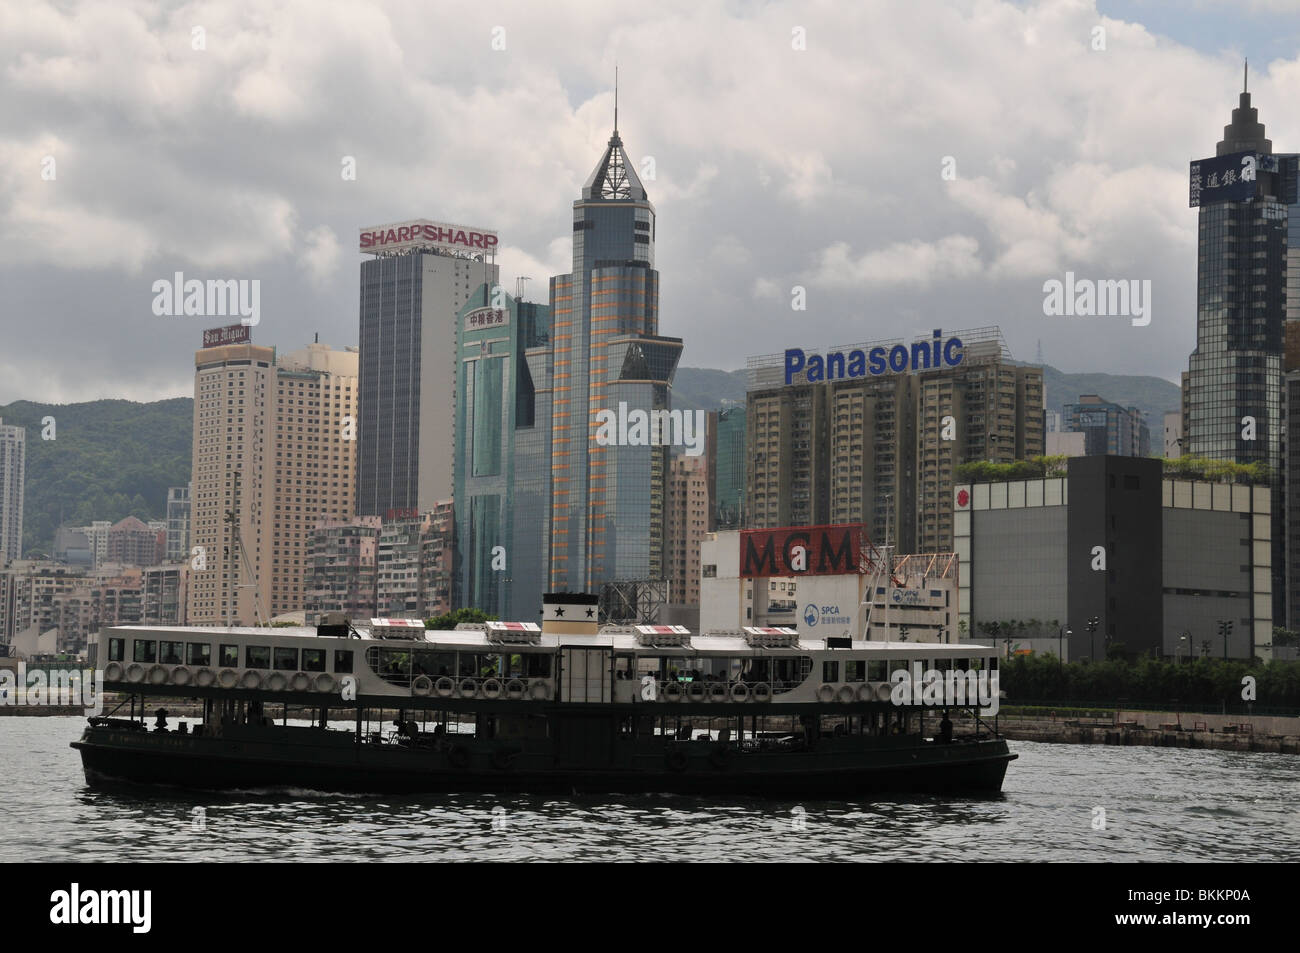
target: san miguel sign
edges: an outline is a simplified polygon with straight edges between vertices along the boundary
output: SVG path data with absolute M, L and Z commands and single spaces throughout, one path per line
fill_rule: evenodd
M 499 240 L 496 233 L 479 228 L 433 222 L 425 218 L 398 223 L 364 228 L 360 230 L 359 251 L 372 254 L 389 254 L 427 247 L 470 253 L 475 252 L 495 252 Z
M 845 574 L 858 572 L 866 536 L 864 523 L 741 531 L 740 576 L 745 578 L 788 576 Z
M 203 330 L 203 347 L 207 348 L 242 343 L 251 343 L 251 327 L 243 324 Z

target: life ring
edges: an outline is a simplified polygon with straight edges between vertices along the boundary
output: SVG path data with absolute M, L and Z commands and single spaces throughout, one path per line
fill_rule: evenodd
M 731 699 L 736 702 L 743 702 L 748 700 L 750 696 L 750 690 L 748 685 L 743 682 L 736 682 L 731 686 L 730 693 Z
M 754 688 L 751 696 L 754 701 L 759 702 L 765 702 L 770 700 L 772 695 L 771 687 L 766 683 L 758 683 Z
M 857 700 L 861 702 L 871 702 L 876 700 L 875 687 L 869 683 L 865 683 L 857 689 Z
M 125 673 L 128 681 L 134 683 L 139 683 L 144 679 L 145 673 L 143 666 L 137 663 L 131 663 L 126 669 Z
M 505 690 L 508 698 L 515 699 L 520 699 L 524 696 L 525 690 L 525 685 L 520 679 L 512 679 L 505 685 Z
M 856 692 L 854 688 L 846 685 L 840 688 L 837 695 L 839 702 L 844 703 L 850 703 L 856 700 Z
M 720 682 L 711 684 L 708 689 L 708 696 L 711 701 L 726 701 L 728 696 L 728 690 L 725 684 Z
M 683 696 L 682 684 L 674 680 L 665 683 L 663 687 L 662 696 L 669 701 L 680 701 Z
M 160 664 L 155 664 L 150 669 L 148 673 L 148 678 L 151 684 L 158 685 L 162 685 L 166 683 L 168 679 L 168 672 L 166 668 Z
M 230 669 L 223 669 L 218 676 L 220 687 L 228 689 L 235 687 L 238 681 L 238 676 L 236 672 Z
M 533 682 L 529 689 L 530 696 L 535 700 L 544 701 L 550 699 L 550 687 L 545 681 L 539 680 Z
M 817 691 L 817 698 L 820 702 L 827 703 L 831 702 L 835 697 L 835 690 L 834 686 L 827 684 L 822 684 Z
M 718 744 L 709 752 L 709 762 L 716 770 L 725 770 L 731 767 L 734 756 L 734 751 L 730 746 L 722 744 Z
M 123 666 L 117 662 L 110 662 L 105 666 L 104 673 L 105 680 L 111 682 L 121 681 L 124 673 Z
M 192 679 L 192 675 L 189 669 L 184 666 L 175 666 L 171 673 L 171 683 L 180 686 L 184 686 L 189 684 Z
M 210 668 L 202 667 L 195 674 L 195 684 L 200 687 L 209 687 L 215 683 L 216 679 L 216 675 Z
M 268 690 L 278 692 L 282 691 L 287 687 L 288 679 L 281 672 L 273 672 L 266 680 L 266 686 Z
M 336 687 L 334 678 L 329 673 L 320 673 L 314 681 L 314 686 L 317 691 L 323 693 L 332 692 Z
M 891 700 L 892 694 L 892 689 L 890 683 L 877 683 L 875 690 L 876 700 L 882 702 Z
M 492 752 L 491 759 L 491 763 L 492 767 L 498 770 L 507 770 L 512 764 L 517 753 L 505 747 L 499 747 Z
M 502 684 L 497 678 L 489 678 L 482 682 L 481 690 L 483 697 L 490 699 L 494 699 L 500 696 L 502 689 Z
M 309 691 L 312 686 L 312 678 L 304 672 L 299 672 L 294 674 L 290 680 L 290 687 L 296 692 L 302 692 Z
M 467 768 L 471 761 L 471 755 L 468 749 L 462 745 L 456 745 L 449 750 L 447 757 L 449 765 L 457 770 L 463 770 Z
M 687 767 L 688 759 L 686 752 L 679 747 L 674 746 L 668 749 L 665 756 L 665 762 L 668 769 L 674 772 L 680 773 Z
M 426 696 L 430 694 L 433 686 L 433 682 L 428 676 L 420 675 L 412 682 L 412 694 L 419 696 Z
M 690 701 L 702 701 L 706 696 L 708 686 L 701 682 L 696 682 L 692 681 L 687 688 L 686 693 Z
M 459 692 L 461 697 L 468 698 L 476 697 L 478 690 L 478 682 L 472 678 L 463 678 L 459 685 Z
M 455 688 L 455 683 L 450 677 L 444 676 L 439 678 L 434 685 L 434 690 L 437 695 L 444 698 L 451 696 Z
M 262 685 L 262 676 L 256 671 L 250 670 L 245 672 L 239 681 L 240 687 L 246 689 L 259 689 Z

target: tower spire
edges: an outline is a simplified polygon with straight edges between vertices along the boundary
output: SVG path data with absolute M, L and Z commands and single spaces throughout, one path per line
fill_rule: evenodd
M 1248 58 L 1244 58 L 1243 73 L 1243 93 L 1248 92 Z
M 615 72 L 614 109 L 614 132 L 617 136 L 618 126 L 618 68 L 616 63 Z

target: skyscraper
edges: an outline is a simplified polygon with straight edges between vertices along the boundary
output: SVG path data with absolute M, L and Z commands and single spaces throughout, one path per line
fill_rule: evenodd
M 245 342 L 206 348 L 196 353 L 191 539 L 198 548 L 187 592 L 187 616 L 193 625 L 248 624 L 276 615 L 303 609 L 311 571 L 310 537 L 320 517 L 351 518 L 354 496 L 354 446 L 347 420 L 356 416 L 356 350 L 335 351 L 320 343 L 282 356 L 277 364 L 274 349 Z M 232 510 L 236 515 L 234 527 L 226 518 Z
M 1275 619 L 1284 617 L 1287 586 L 1285 511 L 1282 484 L 1284 473 L 1283 365 L 1286 321 L 1300 318 L 1300 259 L 1294 244 L 1300 237 L 1296 155 L 1276 155 L 1245 87 L 1212 157 L 1191 162 L 1189 206 L 1199 208 L 1198 242 L 1197 345 L 1190 358 L 1187 391 L 1188 418 L 1185 436 L 1187 451 L 1194 456 L 1268 465 L 1275 476 L 1272 581 Z
M 191 493 L 190 485 L 182 487 L 169 487 L 166 504 L 167 539 L 165 559 L 168 563 L 188 561 L 189 556 Z
M 1150 430 L 1138 407 L 1124 407 L 1092 394 L 1084 394 L 1075 402 L 1064 404 L 1063 431 L 1073 433 L 1083 433 L 1085 437 L 1085 455 L 1150 456 Z
M 539 610 L 547 583 L 549 480 L 549 364 L 550 308 L 503 294 L 494 304 L 492 287 L 481 285 L 459 314 L 454 503 L 456 518 L 455 605 L 482 609 L 503 619 L 532 619 Z
M 598 414 L 669 409 L 671 385 L 682 347 L 681 339 L 658 336 L 659 274 L 654 268 L 655 210 L 624 149 L 618 130 L 616 109 L 614 131 L 601 158 L 573 204 L 573 272 L 550 279 L 553 367 L 550 590 L 595 592 L 606 583 L 665 579 L 665 490 L 669 447 L 631 439 L 598 442 Z
M 427 511 L 452 495 L 455 383 L 456 315 L 476 287 L 498 283 L 498 268 L 493 259 L 498 239 L 495 233 L 466 226 L 442 225 L 422 219 L 404 223 L 362 229 L 359 251 L 375 256 L 361 264 L 357 513 L 382 516 L 392 509 Z
M 25 428 L 6 425 L 0 419 L 0 568 L 8 560 L 21 558 L 22 550 L 25 461 Z

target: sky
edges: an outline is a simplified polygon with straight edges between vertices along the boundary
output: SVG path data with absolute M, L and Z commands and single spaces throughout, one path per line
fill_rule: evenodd
M 1300 151 L 1300 0 L 1041 0 L 878 0 L 874 2 L 426 2 L 0 2 L 0 402 L 159 398 L 193 394 L 193 352 L 217 318 L 155 315 L 153 283 L 174 277 L 260 281 L 261 313 L 252 340 L 290 350 L 314 338 L 338 347 L 358 342 L 359 229 L 418 217 L 496 229 L 504 286 L 528 275 L 531 300 L 545 300 L 548 277 L 570 271 L 572 203 L 610 138 L 615 64 L 619 65 L 619 131 L 656 209 L 661 333 L 685 339 L 683 366 L 741 368 L 750 356 L 997 325 L 1018 360 L 1042 359 L 1065 371 L 1155 375 L 1176 381 L 1195 343 L 1196 211 L 1188 207 L 1188 161 L 1212 155 L 1241 89 L 1243 58 L 1250 57 L 1250 91 L 1277 152 Z M 1150 318 L 1045 315 L 1045 282 L 1075 279 L 1150 281 Z

